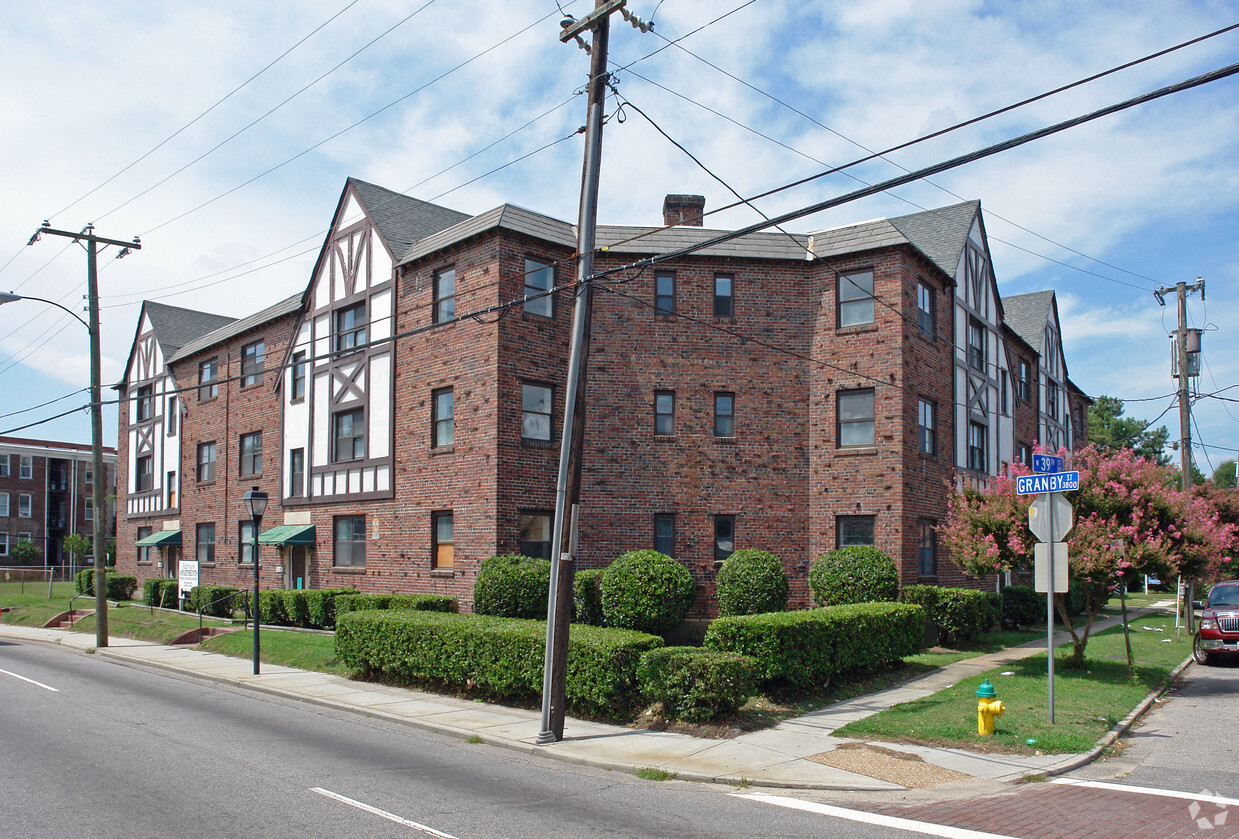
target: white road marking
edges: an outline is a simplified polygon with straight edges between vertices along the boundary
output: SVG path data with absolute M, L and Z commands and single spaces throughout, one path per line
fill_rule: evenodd
M 52 692 L 59 692 L 59 689 L 50 686 L 34 680 L 6 670 L 0 669 L 0 673 L 2 673 Z
M 945 839 L 1013 839 L 1004 835 L 983 832 L 849 809 L 787 797 L 755 792 L 751 793 L 729 793 L 734 797 L 749 799 L 775 805 L 888 828 L 920 833 Z
M 439 839 L 457 839 L 459 838 L 411 820 L 406 819 L 391 813 L 331 791 L 321 788 L 311 788 L 311 791 L 324 796 L 404 826 L 412 828 Z
M 1051 783 L 1159 796 L 1193 801 L 1214 803 L 1224 806 L 1239 806 L 1239 799 L 1220 796 L 1205 792 L 1197 793 L 1190 793 L 1181 791 L 1120 784 L 1114 783 L 1063 778 L 1054 778 Z

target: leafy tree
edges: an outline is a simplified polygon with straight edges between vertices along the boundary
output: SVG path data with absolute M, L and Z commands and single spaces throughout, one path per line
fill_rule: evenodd
M 91 542 L 85 535 L 78 533 L 74 533 L 64 539 L 64 548 L 69 554 L 73 565 L 80 565 L 91 546 Z
M 1224 489 L 1233 489 L 1237 487 L 1236 468 L 1236 461 L 1232 459 L 1222 461 L 1213 472 L 1212 481 L 1217 487 Z
M 1164 425 L 1150 430 L 1150 423 L 1124 416 L 1125 409 L 1122 401 L 1115 397 L 1101 395 L 1088 410 L 1088 423 L 1089 441 L 1092 446 L 1103 451 L 1113 451 L 1129 447 L 1139 455 L 1165 466 L 1171 462 L 1167 452 L 1169 433 Z
M 41 563 L 43 555 L 42 550 L 31 541 L 24 539 L 15 544 L 10 551 L 10 555 L 15 564 L 20 565 L 35 565 Z
M 1239 543 L 1235 524 L 1227 520 L 1208 496 L 1196 493 L 1189 503 L 1175 485 L 1173 470 L 1127 449 L 1111 451 L 1090 447 L 1074 454 L 1072 468 L 1080 473 L 1080 490 L 1066 494 L 1074 509 L 1074 526 L 1067 538 L 1070 574 L 1085 596 L 1084 626 L 1078 628 L 1062 595 L 1055 596 L 1058 614 L 1073 638 L 1072 664 L 1082 664 L 1090 630 L 1097 615 L 1118 583 L 1148 574 L 1214 577 L 1233 567 L 1230 560 Z M 986 489 L 955 492 L 949 503 L 947 524 L 942 529 L 943 540 L 954 562 L 976 576 L 1032 566 L 1034 538 L 1027 526 L 1027 514 L 1034 497 L 1016 495 L 1014 478 L 991 478 Z M 1015 464 L 1017 472 L 1028 472 L 1022 465 Z

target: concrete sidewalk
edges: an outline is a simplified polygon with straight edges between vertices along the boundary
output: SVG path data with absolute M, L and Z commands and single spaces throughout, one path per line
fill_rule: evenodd
M 538 712 L 356 681 L 326 674 L 264 664 L 261 675 L 253 676 L 251 660 L 115 637 L 96 654 L 113 660 L 207 679 L 464 738 L 476 736 L 488 744 L 597 767 L 631 771 L 640 768 L 659 768 L 683 779 L 786 788 L 869 791 L 896 790 L 977 779 L 1007 782 L 1032 774 L 1058 774 L 1093 760 L 1103 745 L 1084 755 L 1014 756 L 889 743 L 865 744 L 832 736 L 842 725 L 900 703 L 924 697 L 982 672 L 1045 651 L 1044 640 L 954 663 L 894 688 L 835 704 L 762 731 L 746 733 L 729 740 L 710 740 L 679 734 L 636 729 L 568 718 L 564 741 L 544 746 L 535 745 L 541 719 Z M 0 624 L 0 638 L 57 644 L 85 651 L 94 649 L 94 635 Z M 1106 737 L 1111 741 L 1151 703 L 1153 696 Z M 1094 632 L 1119 624 L 1117 617 L 1095 623 Z M 1064 643 L 1070 636 L 1061 632 L 1055 643 Z M 1153 610 L 1133 610 L 1132 617 Z

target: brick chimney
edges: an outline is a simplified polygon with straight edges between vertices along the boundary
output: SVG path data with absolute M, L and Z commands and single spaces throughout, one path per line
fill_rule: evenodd
M 705 202 L 705 197 L 701 195 L 675 194 L 667 194 L 664 200 L 663 209 L 664 225 L 703 226 L 703 217 Z

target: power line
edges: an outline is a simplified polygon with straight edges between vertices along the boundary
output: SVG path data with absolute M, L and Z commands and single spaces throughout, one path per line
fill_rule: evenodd
M 494 44 L 364 117 L 337 131 L 309 147 L 237 185 L 194 207 L 156 225 L 139 235 L 146 236 L 192 214 L 268 175 L 295 161 L 412 97 L 418 93 L 529 31 L 549 18 L 555 16 L 553 12 L 536 20 L 520 30 Z
M 100 219 L 107 217 L 147 194 L 191 167 L 250 129 L 335 72 L 369 48 L 434 3 L 437 0 L 428 0 L 423 5 L 389 28 L 330 69 L 299 89 L 276 105 L 201 154 L 144 190 L 140 192 L 103 214 Z
M 640 260 L 599 273 L 594 277 L 601 277 L 624 270 L 653 265 L 674 259 L 794 220 L 844 204 L 974 162 L 1130 108 L 1232 76 L 1239 72 L 1239 62 L 1090 112 L 956 157 L 837 197 L 784 213 L 772 219 L 727 232 L 669 252 Z
M 21 409 L 0 415 L 0 419 L 3 419 L 43 408 L 77 395 L 88 391 L 88 388 L 82 388 L 56 398 L 31 407 Z
M 1037 95 L 887 149 L 877 152 L 837 131 L 783 100 L 755 86 L 692 52 L 678 43 L 668 41 L 667 47 L 673 46 L 731 79 L 809 121 L 832 134 L 866 152 L 867 156 L 840 168 L 847 168 L 878 158 L 906 172 L 907 168 L 890 160 L 886 155 L 1025 106 L 1163 56 L 1239 28 L 1237 23 L 1158 51 Z M 1156 280 L 1095 258 L 1046 237 L 995 213 L 989 214 L 1048 243 L 1110 268 L 1156 284 Z M 946 188 L 926 179 L 927 183 L 959 199 L 964 199 Z M 919 206 L 898 196 L 893 196 L 915 206 Z
M 180 128 L 89 191 L 61 209 L 51 217 L 61 215 L 105 186 L 132 168 L 205 117 L 237 93 L 250 84 L 343 14 L 356 5 L 359 0 L 353 0 L 346 5 L 278 56 Z

